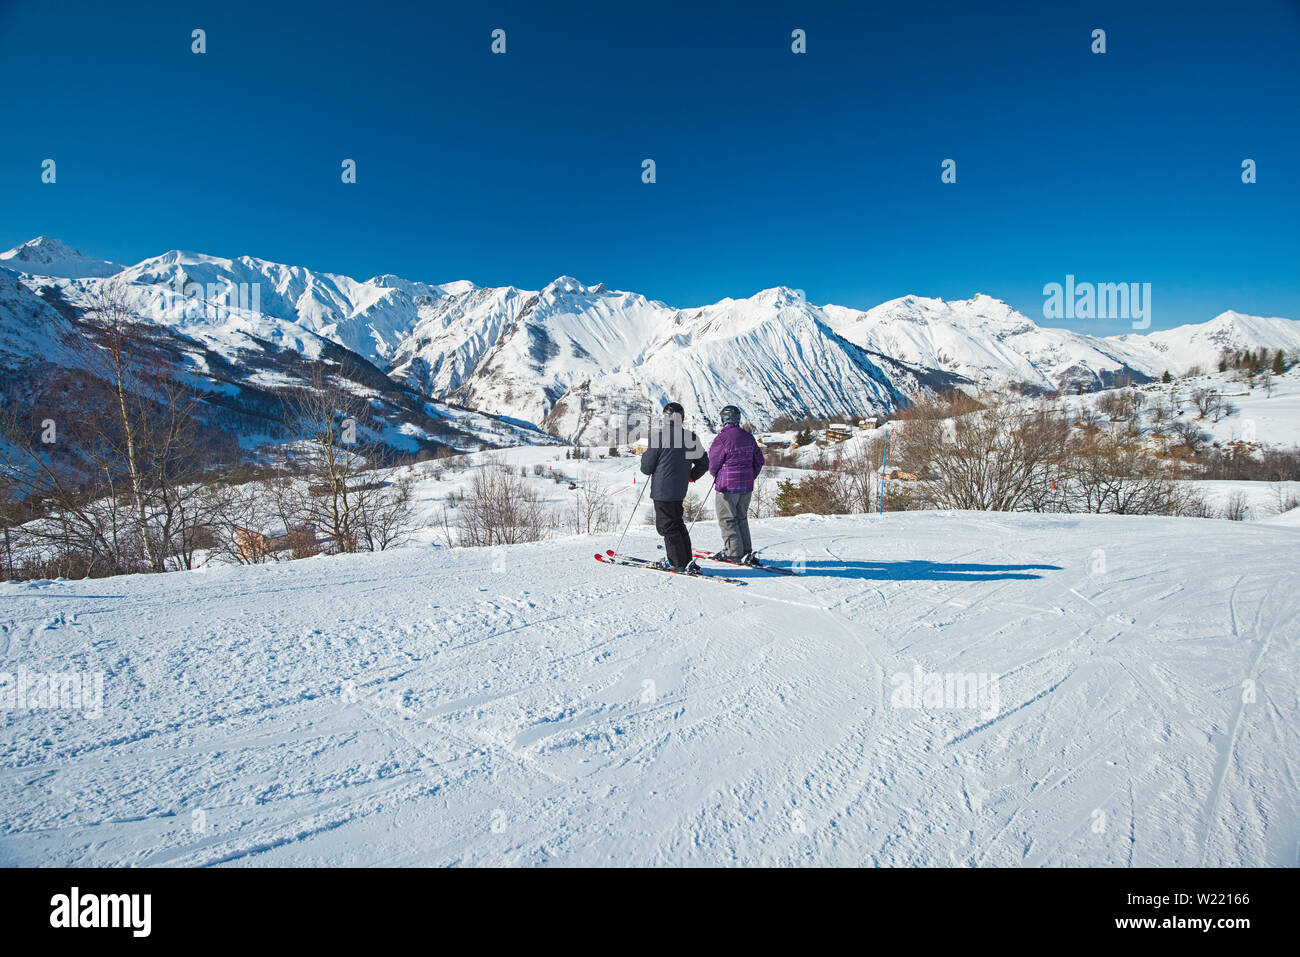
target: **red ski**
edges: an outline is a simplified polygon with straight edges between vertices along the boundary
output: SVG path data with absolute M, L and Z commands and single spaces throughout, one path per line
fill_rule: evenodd
M 700 578 L 710 581 L 744 586 L 748 583 L 743 580 L 717 575 L 702 571 L 694 575 L 676 571 L 651 561 L 630 556 L 618 556 L 611 549 L 604 554 L 597 553 L 594 557 L 597 561 L 604 564 L 647 569 L 666 573 L 685 578 Z

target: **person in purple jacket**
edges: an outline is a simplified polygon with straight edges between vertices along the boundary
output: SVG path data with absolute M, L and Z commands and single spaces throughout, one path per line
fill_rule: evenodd
M 715 479 L 715 505 L 723 543 L 722 549 L 714 555 L 715 559 L 752 565 L 759 563 L 754 553 L 747 518 L 747 512 L 756 479 L 764 465 L 764 456 L 752 434 L 740 426 L 741 412 L 736 406 L 728 405 L 721 410 L 722 430 L 714 439 L 708 451 L 709 470 Z

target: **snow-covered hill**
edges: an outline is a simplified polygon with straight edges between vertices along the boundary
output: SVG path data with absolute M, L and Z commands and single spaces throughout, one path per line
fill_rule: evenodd
M 494 550 L 410 549 L 261 566 L 99 580 L 1 584 L 3 672 L 102 674 L 102 700 L 67 709 L 6 709 L 0 741 L 0 863 L 26 865 L 688 865 L 1295 866 L 1300 770 L 1300 595 L 1294 526 L 1185 519 L 905 512 L 874 516 L 769 520 L 754 526 L 770 557 L 803 560 L 805 577 L 790 579 L 738 568 L 744 588 L 596 564 L 589 556 L 605 539 L 579 538 Z M 654 534 L 640 525 L 630 531 L 628 552 L 650 552 Z M 702 523 L 701 545 L 717 543 Z

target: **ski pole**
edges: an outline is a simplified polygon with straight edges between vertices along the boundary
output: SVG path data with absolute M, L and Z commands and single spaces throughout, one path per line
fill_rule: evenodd
M 651 483 L 648 481 L 641 484 L 641 488 L 636 502 L 622 533 L 614 551 L 617 553 L 620 551 L 622 542 L 635 516 L 638 507 L 646 488 Z
M 716 476 L 713 476 L 711 481 L 710 490 L 705 496 L 699 512 L 689 527 L 687 533 L 689 536 L 695 524 L 703 514 L 705 504 L 707 503 L 708 495 L 712 494 L 713 489 L 716 483 Z

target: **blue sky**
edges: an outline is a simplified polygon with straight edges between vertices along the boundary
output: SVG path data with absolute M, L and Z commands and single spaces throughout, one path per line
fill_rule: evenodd
M 1208 319 L 1224 309 L 1300 318 L 1300 0 L 976 4 L 971 2 L 570 4 L 557 11 L 534 3 L 88 3 L 0 0 L 0 70 L 7 115 L 0 138 L 0 249 L 46 233 L 100 257 L 131 263 L 171 248 L 256 256 L 365 278 L 386 271 L 414 279 L 539 287 L 561 273 L 688 306 L 782 284 L 804 289 L 813 301 L 864 307 L 908 293 L 956 298 L 987 292 L 1042 321 L 1043 284 L 1065 280 L 1152 283 L 1152 328 Z M 1121 319 L 1054 322 L 1103 335 L 1129 330 Z M 491 30 L 507 30 L 507 55 L 490 54 Z M 189 52 L 194 27 L 207 30 L 207 54 Z M 790 52 L 793 28 L 807 30 L 808 54 Z M 1107 30 L 1107 54 L 1090 53 L 1092 29 Z M 40 183 L 41 161 L 56 159 L 58 183 Z M 357 160 L 358 183 L 340 182 L 342 159 Z M 1241 183 L 1242 159 L 1257 160 L 1258 183 Z M 957 183 L 939 182 L 944 158 L 957 160 Z M 641 183 L 641 161 L 656 160 L 658 182 Z

